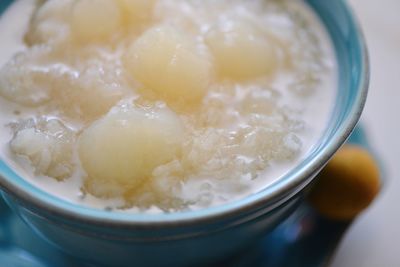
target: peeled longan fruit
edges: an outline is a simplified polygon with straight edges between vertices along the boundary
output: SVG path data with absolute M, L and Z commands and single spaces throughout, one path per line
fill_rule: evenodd
M 362 148 L 351 145 L 347 145 L 337 152 L 337 153 L 321 172 L 315 185 L 311 192 L 309 200 L 314 208 L 322 215 L 328 218 L 336 220 L 350 220 L 354 218 L 371 203 L 378 193 L 380 189 L 379 169 L 376 163 L 370 154 Z
M 139 23 L 147 21 L 151 19 L 153 10 L 156 0 L 117 0 L 122 10 L 123 10 L 124 16 L 125 21 L 131 24 Z
M 179 150 L 183 135 L 183 127 L 177 115 L 166 108 L 142 109 L 131 107 L 127 107 L 112 111 L 107 115 L 94 123 L 83 132 L 80 138 L 78 151 L 82 165 L 88 176 L 86 189 L 93 195 L 104 198 L 115 197 L 122 197 L 120 193 L 132 192 L 145 182 L 151 175 L 154 168 L 171 161 Z
M 273 74 L 277 67 L 277 57 L 276 42 L 272 36 L 265 33 L 247 21 L 226 21 L 217 25 L 208 32 L 205 39 L 215 59 L 219 75 L 225 78 L 230 78 L 236 80 L 245 80 Z
M 33 16 L 31 21 L 30 28 L 25 37 L 25 39 L 29 45 L 48 42 L 65 38 L 69 32 L 69 23 L 70 9 L 74 0 L 48 0 L 43 3 L 36 11 Z
M 71 18 L 72 30 L 79 40 L 88 41 L 95 41 L 101 39 L 106 39 L 118 30 L 122 22 L 121 10 L 115 1 L 105 0 L 79 0 L 73 5 Z
M 127 72 L 143 85 L 145 89 L 149 89 L 162 99 L 170 103 L 178 102 L 185 103 L 190 102 L 192 103 L 199 102 L 205 94 L 211 78 L 211 66 L 210 62 L 197 52 L 197 48 L 195 44 L 190 41 L 189 37 L 174 28 L 167 26 L 161 26 L 149 30 L 142 35 L 129 49 L 125 57 L 125 64 Z

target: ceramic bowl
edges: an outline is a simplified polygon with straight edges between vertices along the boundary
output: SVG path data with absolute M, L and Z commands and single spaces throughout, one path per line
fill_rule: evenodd
M 10 207 L 39 235 L 68 254 L 91 263 L 116 266 L 189 266 L 205 264 L 236 253 L 261 237 L 285 219 L 302 201 L 303 197 L 314 177 L 336 151 L 346 140 L 355 126 L 360 116 L 366 99 L 369 76 L 368 60 L 363 36 L 353 15 L 343 0 L 327 1 L 310 0 L 305 1 L 320 16 L 333 42 L 339 66 L 339 82 L 336 102 L 329 126 L 317 144 L 304 160 L 284 177 L 267 188 L 242 200 L 215 207 L 192 212 L 152 215 L 119 213 L 92 209 L 66 202 L 33 186 L 18 175 L 2 161 L 0 161 L 0 184 L 3 196 Z M 0 3 L 0 14 L 13 1 L 3 0 Z

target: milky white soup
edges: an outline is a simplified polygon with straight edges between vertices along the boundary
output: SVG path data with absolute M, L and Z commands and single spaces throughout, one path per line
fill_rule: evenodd
M 0 19 L 0 92 L 1 158 L 35 186 L 62 199 L 85 206 L 110 210 L 136 212 L 167 212 L 200 209 L 240 199 L 260 191 L 279 179 L 301 162 L 321 137 L 326 127 L 334 101 L 337 83 L 336 63 L 331 43 L 315 14 L 300 0 L 151 0 L 50 0 L 46 1 L 20 0 L 14 2 Z

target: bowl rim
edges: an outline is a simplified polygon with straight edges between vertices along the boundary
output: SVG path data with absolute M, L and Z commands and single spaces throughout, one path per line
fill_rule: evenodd
M 355 38 L 360 48 L 360 63 L 359 82 L 354 102 L 346 118 L 322 150 L 314 156 L 300 169 L 293 174 L 289 172 L 275 183 L 260 192 L 237 201 L 229 202 L 220 206 L 202 209 L 202 210 L 155 215 L 130 213 L 110 212 L 88 208 L 64 201 L 56 197 L 45 193 L 39 189 L 35 190 L 29 190 L 7 178 L 7 174 L 0 170 L 0 190 L 14 197 L 19 203 L 33 208 L 40 213 L 44 212 L 56 218 L 61 218 L 89 225 L 105 226 L 115 228 L 153 229 L 163 227 L 178 227 L 189 226 L 200 223 L 221 220 L 238 216 L 251 210 L 255 210 L 267 206 L 266 203 L 276 203 L 281 200 L 284 195 L 292 194 L 301 190 L 312 181 L 315 171 L 321 169 L 324 165 L 344 143 L 350 135 L 359 120 L 366 102 L 368 92 L 370 73 L 369 59 L 365 39 L 360 26 L 352 10 L 344 0 L 339 0 L 345 11 L 350 23 L 356 34 Z M 302 162 L 306 162 L 307 156 Z

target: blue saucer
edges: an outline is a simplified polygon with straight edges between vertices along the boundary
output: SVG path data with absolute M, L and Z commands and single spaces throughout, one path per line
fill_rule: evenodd
M 267 235 L 258 243 L 232 258 L 215 265 L 217 266 L 240 267 L 250 266 L 257 267 L 311 267 L 324 266 L 331 258 L 338 243 L 351 222 L 343 223 L 330 221 L 320 217 L 310 208 L 305 204 L 281 224 L 273 231 Z M 63 253 L 47 243 L 37 235 L 18 217 L 12 213 L 0 197 L 0 259 L 1 267 L 87 267 L 88 265 Z M 364 131 L 358 126 L 348 141 L 369 148 Z

